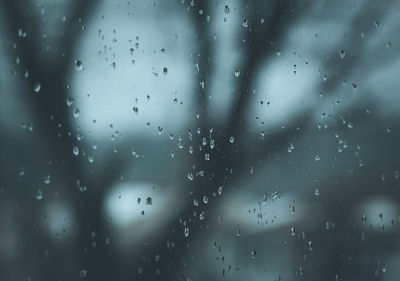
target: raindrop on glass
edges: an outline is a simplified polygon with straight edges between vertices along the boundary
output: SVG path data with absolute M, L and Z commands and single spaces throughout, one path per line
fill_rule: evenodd
M 73 114 L 74 118 L 78 118 L 80 113 L 80 112 L 79 108 L 75 107 L 74 110 Z
M 34 92 L 38 93 L 39 92 L 41 88 L 41 84 L 38 82 L 37 81 L 34 85 L 34 89 L 33 87 L 34 91 Z
M 73 146 L 72 150 L 73 154 L 73 155 L 78 156 L 79 154 L 79 148 L 77 146 Z
M 80 72 L 84 70 L 83 64 L 82 61 L 78 60 L 76 60 L 75 63 L 75 70 L 78 72 Z
M 200 220 L 204 220 L 205 219 L 205 215 L 204 211 L 200 213 L 199 218 Z
M 184 230 L 184 236 L 187 237 L 189 236 L 189 228 L 185 227 Z
M 38 200 L 42 200 L 43 198 L 43 191 L 40 189 L 38 189 L 35 193 L 35 198 Z
M 69 107 L 74 104 L 74 99 L 71 97 L 67 97 L 66 99 L 66 103 L 68 107 Z
M 44 183 L 46 184 L 50 184 L 51 180 L 51 176 L 48 174 L 46 174 L 43 179 Z

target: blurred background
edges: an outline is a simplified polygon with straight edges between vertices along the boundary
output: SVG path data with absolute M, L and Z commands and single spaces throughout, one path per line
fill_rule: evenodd
M 315 1 L 173 0 L 158 1 L 64 0 L 38 0 L 26 1 L 0 0 L 0 281 L 71 280 L 333 280 L 400 280 L 400 93 L 400 2 L 388 0 Z

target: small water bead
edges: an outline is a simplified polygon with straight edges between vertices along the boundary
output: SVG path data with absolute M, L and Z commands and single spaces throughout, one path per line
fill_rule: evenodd
M 73 114 L 74 118 L 78 118 L 80 114 L 80 112 L 79 108 L 75 107 L 74 110 Z
M 330 230 L 334 228 L 336 224 L 335 223 L 331 221 L 327 221 L 325 224 L 325 228 L 326 230 Z
M 135 114 L 138 115 L 138 112 L 139 110 L 137 106 L 133 106 L 132 109 Z
M 320 161 L 320 156 L 318 155 L 315 156 L 315 161 Z
M 232 135 L 229 139 L 230 144 L 231 143 L 234 143 L 234 137 Z
M 89 155 L 88 158 L 88 162 L 91 164 L 95 163 L 94 162 L 94 157 L 91 155 Z
M 152 202 L 152 198 L 151 197 L 147 197 L 146 200 L 146 205 L 150 205 L 151 207 L 153 200 Z
M 248 26 L 248 21 L 246 18 L 243 22 L 243 24 L 242 24 L 244 28 L 247 28 Z
M 239 77 L 240 75 L 240 70 L 239 69 L 235 69 L 234 73 L 235 77 Z
M 72 106 L 74 103 L 74 99 L 71 97 L 67 97 L 66 99 L 66 103 L 68 107 Z
M 86 278 L 87 276 L 87 270 L 83 269 L 81 270 L 80 270 L 79 274 L 81 278 Z
M 254 248 L 251 252 L 251 256 L 254 260 L 256 257 L 256 251 Z
M 203 200 L 204 204 L 207 204 L 208 202 L 208 197 L 207 196 L 203 196 Z
M 340 50 L 339 54 L 341 59 L 343 59 L 344 58 L 346 54 L 344 50 Z
M 200 221 L 201 220 L 204 220 L 205 219 L 205 215 L 204 211 L 202 211 L 199 216 Z
M 199 200 L 198 200 L 195 198 L 194 197 L 193 202 L 194 206 L 197 206 L 198 208 L 199 204 Z
M 79 148 L 77 146 L 73 146 L 72 150 L 73 154 L 73 155 L 78 156 L 79 154 Z
M 131 153 L 134 158 L 138 158 L 139 156 L 136 151 L 136 149 L 134 146 L 131 151 Z
M 184 230 L 184 236 L 187 237 L 189 236 L 189 228 L 185 227 Z
M 33 88 L 34 90 L 34 92 L 38 93 L 41 89 L 41 83 L 37 82 L 36 81 Z
M 210 141 L 210 149 L 214 149 L 215 147 L 215 141 L 216 140 L 212 139 Z
M 75 63 L 75 70 L 78 72 L 80 72 L 84 70 L 83 64 L 82 61 L 78 60 L 76 60 Z
M 218 189 L 218 194 L 221 195 L 223 191 L 223 186 L 219 186 Z
M 160 260 L 160 256 L 158 253 L 155 257 L 155 261 L 158 262 Z
M 353 92 L 356 92 L 358 88 L 357 84 L 353 83 L 352 84 L 352 88 Z
M 159 126 L 158 129 L 158 134 L 161 135 L 163 131 L 163 127 Z
M 210 156 L 207 152 L 205 155 L 205 160 L 208 160 L 206 161 L 210 160 Z
M 188 179 L 191 181 L 193 181 L 194 177 L 192 173 L 189 172 L 187 175 Z
M 317 187 L 314 192 L 315 196 L 319 196 L 320 195 L 320 191 Z
M 291 153 L 294 149 L 294 144 L 292 143 L 290 143 L 288 148 L 288 152 Z
M 230 7 L 227 5 L 225 5 L 224 8 L 224 12 L 225 14 L 229 14 L 230 12 Z
M 40 189 L 38 189 L 35 193 L 35 198 L 38 200 L 42 200 L 43 198 L 43 191 Z
M 50 174 L 46 174 L 43 179 L 44 183 L 46 184 L 50 184 L 51 180 L 51 178 Z

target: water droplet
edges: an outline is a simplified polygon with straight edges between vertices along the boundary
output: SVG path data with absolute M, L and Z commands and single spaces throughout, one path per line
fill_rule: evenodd
M 160 256 L 158 253 L 155 257 L 155 261 L 158 262 L 160 260 Z
M 204 204 L 207 204 L 208 202 L 208 197 L 207 196 L 203 196 L 203 200 Z
M 111 241 L 110 242 L 110 238 L 106 237 L 108 238 L 105 238 L 105 243 L 106 245 L 110 245 Z
M 335 227 L 335 223 L 331 221 L 327 221 L 325 225 L 325 229 L 328 230 L 330 230 Z
M 139 110 L 137 106 L 133 106 L 133 108 L 132 108 L 134 113 L 137 115 L 138 115 L 138 110 Z
M 315 156 L 315 161 L 320 161 L 320 156 L 318 155 Z
M 229 140 L 230 143 L 234 143 L 234 137 L 232 135 Z
M 225 14 L 229 14 L 230 12 L 230 7 L 227 5 L 225 5 L 224 10 Z
M 38 200 L 42 200 L 43 198 L 43 191 L 40 189 L 38 189 L 35 193 L 35 198 Z
M 184 230 L 184 236 L 187 237 L 189 236 L 189 228 L 185 227 Z
M 89 155 L 88 158 L 88 162 L 92 164 L 94 163 L 94 157 L 91 155 Z
M 73 155 L 78 156 L 79 154 L 79 148 L 77 146 L 73 146 L 72 151 L 73 151 Z
M 239 77 L 240 75 L 240 70 L 239 69 L 235 69 L 234 73 L 235 77 Z
M 69 107 L 74 104 L 74 99 L 71 97 L 67 97 L 66 99 L 66 103 L 68 107 Z
M 254 248 L 251 252 L 251 256 L 254 260 L 256 257 L 256 251 Z
M 242 24 L 244 28 L 247 28 L 248 26 L 248 22 L 246 18 L 243 22 L 243 24 Z
M 278 57 L 281 56 L 281 51 L 277 51 L 276 54 Z
M 339 54 L 341 59 L 343 59 L 344 58 L 346 54 L 344 50 L 340 50 Z
M 199 204 L 199 200 L 198 200 L 195 198 L 194 197 L 193 202 L 194 206 L 197 206 L 198 208 Z
M 204 211 L 202 211 L 199 216 L 200 221 L 201 220 L 204 220 L 205 219 L 205 215 Z
M 34 86 L 33 90 L 34 88 L 34 92 L 38 93 L 39 92 L 41 88 L 41 84 L 39 82 L 35 82 Z
M 136 151 L 136 149 L 134 146 L 131 151 L 131 153 L 134 158 L 138 158 L 139 156 Z
M 193 181 L 193 177 L 194 178 L 192 173 L 189 172 L 187 175 L 188 179 L 191 181 Z
M 320 191 L 317 187 L 314 192 L 315 196 L 319 196 L 320 195 Z
M 161 135 L 163 131 L 163 127 L 159 126 L 158 129 L 158 134 Z
M 147 197 L 146 200 L 146 205 L 152 205 L 152 198 L 151 197 Z
M 210 141 L 210 149 L 214 149 L 215 145 L 215 141 L 216 140 L 212 139 Z
M 352 84 L 352 88 L 353 92 L 356 92 L 358 87 L 357 84 L 353 83 Z
M 218 194 L 221 195 L 223 191 L 223 186 L 219 186 L 218 189 Z
M 291 153 L 294 149 L 294 144 L 292 143 L 290 143 L 288 148 L 288 152 Z
M 83 269 L 81 270 L 80 270 L 79 274 L 81 278 L 86 278 L 87 276 L 87 270 Z
M 210 160 L 210 155 L 207 153 L 205 153 L 205 160 Z
M 46 184 L 50 184 L 51 180 L 51 176 L 48 174 L 46 174 L 43 179 L 44 183 Z
M 83 64 L 82 61 L 78 60 L 76 60 L 75 63 L 75 70 L 78 72 L 80 72 L 84 70 Z
M 166 67 L 163 68 L 163 73 L 166 75 L 168 72 L 168 68 Z
M 74 118 L 78 118 L 80 113 L 80 112 L 79 108 L 75 107 L 74 110 L 73 114 Z

